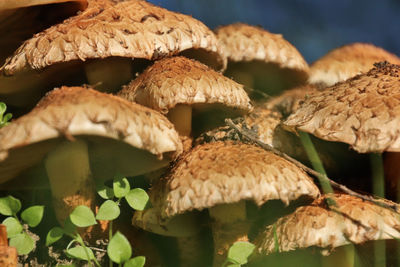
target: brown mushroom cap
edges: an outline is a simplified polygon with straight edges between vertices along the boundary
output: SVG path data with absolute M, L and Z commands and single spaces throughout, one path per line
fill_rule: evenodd
M 259 27 L 249 25 L 241 23 L 236 23 L 230 25 L 219 27 L 216 30 L 217 37 L 223 45 L 229 60 L 234 62 L 247 61 L 254 61 L 254 60 L 277 64 L 282 68 L 292 69 L 301 72 L 306 76 L 308 75 L 308 65 L 302 56 L 295 47 L 285 40 L 281 34 L 273 34 Z
M 218 69 L 223 69 L 226 64 L 226 58 L 219 48 L 217 40 L 213 32 L 202 23 L 189 16 L 169 11 L 146 2 L 137 0 L 125 1 L 117 1 L 105 0 L 97 1 L 91 0 L 87 9 L 76 16 L 66 20 L 62 23 L 49 28 L 23 43 L 13 55 L 7 59 L 5 64 L 0 70 L 3 75 L 0 80 L 0 95 L 3 99 L 9 97 L 8 103 L 19 103 L 11 95 L 21 91 L 34 90 L 36 82 L 49 80 L 52 75 L 60 78 L 73 68 L 80 69 L 72 64 L 91 59 L 102 59 L 108 57 L 119 57 L 151 60 L 176 54 L 181 52 L 185 55 L 196 54 Z M 24 78 L 29 79 L 29 83 L 22 81 Z M 44 72 L 36 72 L 41 69 Z M 68 62 L 69 64 L 58 64 Z
M 260 206 L 268 200 L 279 199 L 286 204 L 302 196 L 314 198 L 319 195 L 319 190 L 308 176 L 304 172 L 282 158 L 253 145 L 229 142 L 217 142 L 197 146 L 181 158 L 172 169 L 167 177 L 159 181 L 152 190 L 159 192 L 153 204 L 159 206 L 163 217 L 169 217 L 196 209 L 200 210 L 220 204 L 236 203 L 242 200 L 252 200 Z
M 300 207 L 293 213 L 281 218 L 273 225 L 267 226 L 265 231 L 259 234 L 255 241 L 258 253 L 266 255 L 276 252 L 276 247 L 282 252 L 305 248 L 313 246 L 318 247 L 328 252 L 333 248 L 349 244 L 359 244 L 373 240 L 400 238 L 400 219 L 398 214 L 390 210 L 352 196 L 335 194 L 331 195 L 322 196 L 309 205 Z M 326 201 L 328 197 L 334 199 L 337 205 L 327 206 Z M 382 199 L 392 205 L 396 204 Z M 277 243 L 275 240 L 275 235 L 277 238 Z
M 174 152 L 178 153 L 182 151 L 182 145 L 172 124 L 164 117 L 151 109 L 129 102 L 118 97 L 98 92 L 94 90 L 80 87 L 64 87 L 51 91 L 31 112 L 0 129 L 0 169 L 1 173 L 0 184 L 12 178 L 25 169 L 40 162 L 46 154 L 62 141 L 64 137 L 71 140 L 78 136 L 88 141 L 89 145 L 89 155 L 91 149 L 98 148 L 95 152 L 104 152 L 103 155 L 94 155 L 95 163 L 103 168 L 116 165 L 121 173 L 138 172 L 148 169 L 152 169 L 166 165 Z M 142 158 L 134 159 L 143 164 L 139 169 L 137 162 L 133 164 L 131 156 L 139 151 L 143 151 Z M 111 173 L 101 172 L 98 176 L 109 178 L 116 174 L 110 169 Z M 149 159 L 152 163 L 145 164 Z M 164 155 L 166 160 L 161 160 Z M 132 170 L 134 166 L 138 169 Z
M 361 153 L 389 151 L 396 152 L 400 151 L 400 138 L 399 134 L 400 114 L 400 66 L 384 62 L 375 65 L 368 73 L 362 74 L 328 88 L 321 92 L 313 94 L 303 102 L 299 109 L 284 122 L 286 126 L 310 133 L 324 140 L 341 142 L 349 144 L 353 149 Z
M 311 84 L 315 84 L 321 87 L 325 87 L 330 86 L 338 82 L 343 81 L 362 73 L 368 71 L 372 68 L 374 63 L 382 61 L 387 61 L 394 64 L 400 64 L 400 58 L 393 54 L 371 44 L 363 43 L 353 43 L 335 49 L 313 63 L 310 68 L 310 74 L 309 81 Z
M 251 110 L 252 106 L 249 98 L 241 85 L 204 65 L 199 62 L 183 57 L 173 57 L 157 61 L 122 90 L 117 95 L 128 100 L 154 109 L 166 115 L 169 110 L 180 104 L 194 105 L 195 104 L 221 104 L 234 109 L 243 114 Z

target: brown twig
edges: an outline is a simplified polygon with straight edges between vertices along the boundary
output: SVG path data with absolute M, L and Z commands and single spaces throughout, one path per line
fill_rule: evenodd
M 286 154 L 265 143 L 258 139 L 258 137 L 252 132 L 237 126 L 231 119 L 226 119 L 225 122 L 228 126 L 235 130 L 237 133 L 246 138 L 251 142 L 266 150 L 271 152 L 279 156 L 284 158 L 315 178 L 319 178 L 328 182 L 335 188 L 347 194 L 361 199 L 382 207 L 387 208 L 399 214 L 399 209 L 396 204 L 391 205 L 387 203 L 382 202 L 379 198 L 361 194 L 354 191 L 348 188 L 344 185 L 338 183 L 332 180 L 327 176 L 316 171 L 306 166 L 300 162 Z

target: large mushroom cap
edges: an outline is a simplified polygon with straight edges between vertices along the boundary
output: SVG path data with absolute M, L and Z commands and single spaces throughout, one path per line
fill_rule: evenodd
M 265 231 L 259 234 L 255 241 L 258 253 L 266 255 L 275 252 L 277 247 L 281 253 L 283 252 L 315 246 L 329 252 L 333 248 L 349 244 L 359 244 L 373 240 L 400 238 L 400 219 L 398 214 L 390 210 L 348 195 L 327 195 L 321 197 L 308 206 L 299 207 L 295 212 L 280 219 L 273 225 L 267 226 Z M 326 203 L 327 198 L 333 198 L 336 204 L 328 207 Z M 391 206 L 397 204 L 390 202 Z
M 259 27 L 249 25 L 241 23 L 237 23 L 220 27 L 216 29 L 217 36 L 223 46 L 229 61 L 226 76 L 232 77 L 241 83 L 246 85 L 254 89 L 265 91 L 270 94 L 275 94 L 282 90 L 305 83 L 308 77 L 309 68 L 303 57 L 294 46 L 284 39 L 281 34 L 273 34 Z
M 195 209 L 200 210 L 220 204 L 236 203 L 242 200 L 253 200 L 256 204 L 261 205 L 269 200 L 278 199 L 287 204 L 291 201 L 304 196 L 314 198 L 319 195 L 319 190 L 309 177 L 301 170 L 285 160 L 256 146 L 230 142 L 218 142 L 197 146 L 181 158 L 172 169 L 167 177 L 159 181 L 152 190 L 159 192 L 153 204 L 160 205 L 163 217 L 169 217 Z
M 221 74 L 198 62 L 184 57 L 173 57 L 157 61 L 117 94 L 121 97 L 159 111 L 164 114 L 167 114 L 169 110 L 180 104 L 194 105 L 197 104 L 221 104 L 236 110 L 242 114 L 246 113 L 253 108 L 243 86 L 227 78 Z
M 375 65 L 368 73 L 362 74 L 328 88 L 323 91 L 312 95 L 304 101 L 298 110 L 285 121 L 286 126 L 310 133 L 324 140 L 341 142 L 349 144 L 352 148 L 361 153 L 391 151 L 395 152 L 400 151 L 399 125 L 400 121 L 400 66 L 384 62 Z
M 315 84 L 321 87 L 330 86 L 338 82 L 343 81 L 362 73 L 368 71 L 372 68 L 374 63 L 382 61 L 387 61 L 394 64 L 400 64 L 400 58 L 393 54 L 379 47 L 377 47 L 371 44 L 363 43 L 353 43 L 335 49 L 313 63 L 310 68 L 310 74 L 309 81 L 311 84 Z
M 217 69 L 223 69 L 226 63 L 226 59 L 220 49 L 215 34 L 202 23 L 189 16 L 169 11 L 153 5 L 145 1 L 134 0 L 128 1 L 117 1 L 105 0 L 97 1 L 91 0 L 88 7 L 78 15 L 35 35 L 34 37 L 28 40 L 9 58 L 1 69 L 2 75 L 0 82 L 0 94 L 5 96 L 20 91 L 33 90 L 34 83 L 49 78 L 49 73 L 56 73 L 59 77 L 72 70 L 66 68 L 78 62 L 93 59 L 103 59 L 107 57 L 118 57 L 151 60 L 180 53 L 202 59 Z M 22 78 L 29 79 L 29 84 L 17 80 Z M 64 70 L 58 63 L 71 63 L 65 65 Z M 39 74 L 37 70 L 44 70 Z
M 172 124 L 160 114 L 148 108 L 129 102 L 118 97 L 98 92 L 94 90 L 80 87 L 63 87 L 52 91 L 29 113 L 19 118 L 0 130 L 0 169 L 1 175 L 0 184 L 12 178 L 25 169 L 40 162 L 44 156 L 65 138 L 70 139 L 77 137 L 87 140 L 89 145 L 89 154 L 93 153 L 91 161 L 103 170 L 98 172 L 98 176 L 110 179 L 115 175 L 115 170 L 128 175 L 136 175 L 166 165 L 174 152 L 178 153 L 182 151 L 182 145 Z M 108 173 L 104 168 L 111 168 Z M 166 160 L 158 160 L 164 156 Z M 92 169 L 96 177 L 96 170 Z M 139 150 L 143 153 L 138 156 Z

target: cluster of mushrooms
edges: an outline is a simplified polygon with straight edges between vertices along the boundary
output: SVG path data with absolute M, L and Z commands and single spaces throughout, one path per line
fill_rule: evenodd
M 17 118 L 0 130 L 0 189 L 9 193 L 14 188 L 50 187 L 55 216 L 61 225 L 77 205 L 87 205 L 94 210 L 99 203 L 96 197 L 96 185 L 106 183 L 116 175 L 144 178 L 150 186 L 151 208 L 134 212 L 132 220 L 119 223 L 126 230 L 136 252 L 147 257 L 147 266 L 221 266 L 225 264 L 228 250 L 236 241 L 249 241 L 257 246 L 249 261 L 249 266 L 313 266 L 360 266 L 374 260 L 374 242 L 387 241 L 387 255 L 396 254 L 396 239 L 400 237 L 400 207 L 394 201 L 400 200 L 400 173 L 398 165 L 400 145 L 400 58 L 371 44 L 355 43 L 335 49 L 309 66 L 295 47 L 278 34 L 273 34 L 261 28 L 239 23 L 219 27 L 213 31 L 192 17 L 167 10 L 141 0 L 66 0 L 61 1 L 33 1 L 36 6 L 28 7 L 30 1 L 16 1 L 8 6 L 0 4 L 2 20 L 16 20 L 24 14 L 31 14 L 26 21 L 33 30 L 9 38 L 4 27 L 0 27 L 3 37 L 0 44 L 8 54 L 0 55 L 3 64 L 0 70 L 0 100 L 6 103 Z M 340 191 L 328 192 L 300 166 L 314 163 L 298 136 L 309 133 L 329 177 L 364 195 L 373 194 L 382 197 L 371 202 Z M 157 247 L 146 238 L 145 231 L 170 238 L 160 240 L 177 244 L 176 262 L 166 263 Z M 386 196 L 374 191 L 372 158 L 382 159 L 388 192 Z M 33 11 L 47 14 L 43 9 L 65 16 L 63 21 L 49 20 L 50 25 L 37 25 Z M 242 130 L 274 150 L 268 150 L 243 137 Z M 99 236 L 99 229 L 89 229 L 86 240 Z M 225 124 L 227 118 L 237 129 Z M 365 258 L 357 257 L 364 249 Z

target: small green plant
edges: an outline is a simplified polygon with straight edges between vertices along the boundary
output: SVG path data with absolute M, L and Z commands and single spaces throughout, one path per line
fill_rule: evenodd
M 97 224 L 96 220 L 104 220 L 109 221 L 109 242 L 107 246 L 107 254 L 110 260 L 108 265 L 113 267 L 113 262 L 126 267 L 142 267 L 145 263 L 145 257 L 141 256 L 131 258 L 132 254 L 132 249 L 128 240 L 123 234 L 117 231 L 114 235 L 112 227 L 113 220 L 117 219 L 120 214 L 120 210 L 119 205 L 122 199 L 126 200 L 129 206 L 136 210 L 142 210 L 149 206 L 149 198 L 147 194 L 144 190 L 139 188 L 131 189 L 127 178 L 117 175 L 113 180 L 113 188 L 103 185 L 99 186 L 97 192 L 105 200 L 100 207 L 96 216 L 87 206 L 80 206 L 76 207 L 64 224 L 64 228 L 59 227 L 55 227 L 50 230 L 46 238 L 46 245 L 49 246 L 66 235 L 72 238 L 66 249 L 67 256 L 77 259 L 87 261 L 91 266 L 93 261 L 97 266 L 101 266 L 96 259 L 92 250 L 86 246 L 82 238 L 77 231 L 77 227 L 88 227 Z
M 228 251 L 227 258 L 224 263 L 223 266 L 232 267 L 239 267 L 243 265 L 248 263 L 248 259 L 252 254 L 255 248 L 255 245 L 251 243 L 247 242 L 240 241 L 235 243 L 230 247 Z
M 0 128 L 9 124 L 12 117 L 12 115 L 11 113 L 7 113 L 5 114 L 7 107 L 5 103 L 1 102 L 0 103 Z
M 23 227 L 23 223 L 31 227 L 36 227 L 41 221 L 43 217 L 44 211 L 44 206 L 32 206 L 22 211 L 20 215 L 21 219 L 17 217 L 17 213 L 21 210 L 21 204 L 20 200 L 11 196 L 0 198 L 0 214 L 7 216 L 2 222 L 6 227 L 10 246 L 15 247 L 19 255 L 25 255 L 30 253 L 35 247 L 35 242 L 32 238 L 27 231 L 27 227 Z

